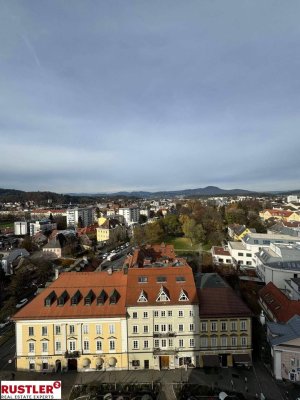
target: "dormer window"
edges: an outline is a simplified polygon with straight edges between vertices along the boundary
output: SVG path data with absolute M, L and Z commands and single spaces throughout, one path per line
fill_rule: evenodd
M 179 301 L 189 301 L 189 299 L 185 290 L 181 289 L 181 291 L 179 297 Z
M 44 304 L 46 307 L 50 307 L 52 305 L 56 298 L 56 294 L 55 291 L 53 291 L 45 298 L 44 303 Z
M 170 301 L 170 300 L 167 289 L 165 287 L 161 286 L 158 296 L 156 300 L 157 302 Z
M 71 305 L 77 305 L 79 302 L 82 296 L 81 295 L 80 291 L 78 289 L 77 292 L 72 296 L 71 301 Z
M 142 290 L 139 297 L 137 301 L 140 302 L 148 302 L 148 300 L 146 292 L 143 290 Z
M 93 291 L 91 289 L 88 294 L 85 296 L 84 300 L 84 304 L 87 305 L 91 305 L 92 302 L 95 296 Z
M 63 306 L 66 302 L 69 296 L 67 291 L 66 290 L 58 297 L 57 301 L 57 305 L 59 306 Z
M 115 289 L 114 289 L 110 296 L 110 304 L 116 304 L 120 296 L 117 290 Z
M 104 305 L 105 302 L 108 296 L 107 295 L 107 294 L 104 289 L 103 289 L 100 294 L 97 298 L 97 305 Z

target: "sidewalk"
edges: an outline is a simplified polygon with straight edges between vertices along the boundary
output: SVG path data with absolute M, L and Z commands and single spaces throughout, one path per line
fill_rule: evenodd
M 235 391 L 243 394 L 248 399 L 254 399 L 256 394 L 260 394 L 262 392 L 267 400 L 283 400 L 279 388 L 262 364 L 256 363 L 255 370 L 251 370 L 227 368 L 221 369 L 208 373 L 202 369 L 191 369 L 187 371 L 182 369 L 159 371 L 148 370 L 122 371 L 100 371 L 80 373 L 75 372 L 61 373 L 51 373 L 47 374 L 24 372 L 19 371 L 15 372 L 15 380 L 61 380 L 63 400 L 68 400 L 73 385 L 79 385 L 93 382 L 97 383 L 113 383 L 117 382 L 128 383 L 144 383 L 159 382 L 168 387 L 162 391 L 170 394 L 172 390 L 171 385 L 182 384 L 186 383 L 204 385 L 226 391 L 230 392 Z M 11 371 L 0 371 L 0 380 L 11 380 L 12 375 Z

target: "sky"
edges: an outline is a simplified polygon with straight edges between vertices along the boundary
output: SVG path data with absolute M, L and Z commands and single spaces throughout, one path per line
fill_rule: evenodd
M 300 44 L 300 1 L 238 0 L 191 0 L 187 1 L 167 0 L 64 0 L 0 0 L 0 187 L 24 190 L 48 190 L 61 193 L 76 192 L 114 192 L 122 190 L 172 190 L 203 187 L 212 185 L 227 189 L 239 188 L 253 190 L 300 190 Z

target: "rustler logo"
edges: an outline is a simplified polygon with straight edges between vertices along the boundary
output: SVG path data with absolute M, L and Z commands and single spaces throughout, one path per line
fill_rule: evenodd
M 3 399 L 56 399 L 61 399 L 61 381 L 1 381 L 1 393 L 0 398 Z

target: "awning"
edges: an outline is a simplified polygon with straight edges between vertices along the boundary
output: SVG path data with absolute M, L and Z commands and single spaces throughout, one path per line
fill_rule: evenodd
M 234 363 L 239 364 L 252 364 L 251 359 L 249 354 L 233 354 L 233 359 Z
M 204 355 L 202 356 L 203 360 L 203 366 L 206 367 L 219 367 L 220 365 L 220 361 L 218 355 Z

